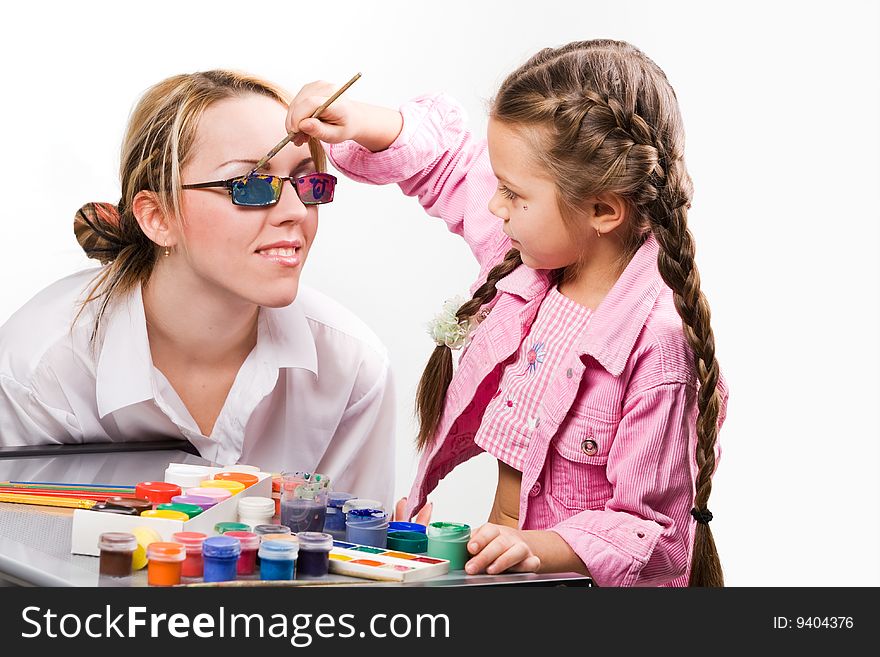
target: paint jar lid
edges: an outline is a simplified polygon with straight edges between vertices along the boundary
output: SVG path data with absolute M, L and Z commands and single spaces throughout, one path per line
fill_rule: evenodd
M 145 511 L 140 514 L 141 517 L 149 517 L 176 520 L 185 522 L 189 520 L 189 516 L 187 514 L 180 511 L 165 509 L 161 510 L 155 509 L 157 510 L 149 510 Z
M 285 540 L 268 540 L 261 543 L 258 551 L 258 555 L 261 559 L 276 560 L 289 560 L 296 559 L 299 551 L 299 546 L 297 542 Z
M 219 503 L 231 497 L 232 495 L 231 491 L 221 488 L 208 488 L 198 487 L 187 490 L 188 495 L 194 495 L 200 497 L 210 497 Z
M 226 490 L 235 495 L 245 489 L 245 485 L 242 483 L 237 481 L 223 480 L 210 479 L 208 480 L 203 480 L 199 488 L 217 488 Z
M 135 516 L 139 515 L 137 509 L 131 508 L 115 507 L 104 502 L 99 502 L 90 508 L 91 511 L 95 511 L 120 515 Z
M 187 494 L 172 497 L 171 503 L 188 504 L 196 505 L 204 510 L 217 504 L 218 500 L 217 499 L 205 496 L 199 496 Z
M 157 505 L 157 510 L 163 510 L 178 511 L 184 513 L 190 518 L 192 518 L 202 513 L 203 511 L 202 507 L 194 504 L 178 503 L 165 503 Z
M 247 488 L 259 482 L 259 478 L 257 476 L 251 473 L 239 472 L 231 472 L 227 471 L 225 472 L 216 473 L 213 478 L 214 481 L 232 481 L 242 483 Z
M 203 543 L 202 552 L 204 557 L 214 557 L 225 558 L 238 557 L 241 551 L 241 544 L 237 538 L 225 536 L 217 536 L 206 538 Z
M 135 496 L 139 498 L 144 498 L 149 500 L 154 504 L 170 502 L 171 497 L 182 494 L 181 486 L 171 483 L 152 481 L 146 481 L 136 484 L 135 491 Z
M 251 496 L 240 499 L 238 503 L 238 510 L 239 514 L 252 515 L 266 515 L 273 516 L 275 513 L 275 501 L 269 497 Z
M 125 496 L 112 496 L 107 498 L 105 502 L 108 507 L 112 507 L 129 509 L 133 509 L 138 513 L 152 508 L 152 502 L 145 498 Z
M 242 550 L 257 549 L 260 543 L 260 536 L 253 532 L 249 531 L 232 530 L 222 533 L 225 536 L 236 538 L 240 541 Z
M 179 486 L 183 489 L 198 487 L 203 480 L 211 474 L 200 469 L 184 469 L 172 470 L 170 465 L 164 476 L 165 482 L 175 484 Z
M 426 533 L 410 531 L 389 531 L 387 535 L 387 548 L 390 550 L 397 550 L 412 553 L 422 553 L 427 551 L 427 538 Z
M 203 541 L 208 537 L 206 534 L 198 532 L 177 532 L 172 535 L 172 540 L 185 546 L 187 553 L 201 553 Z
M 277 540 L 281 540 L 290 541 L 298 543 L 297 535 L 281 533 L 277 533 L 275 534 L 269 534 L 261 535 L 261 541 Z
M 222 469 L 223 472 L 238 472 L 255 473 L 262 472 L 260 468 L 256 466 L 247 464 L 231 464 L 233 465 L 224 466 Z
M 186 556 L 186 548 L 183 544 L 174 542 L 153 542 L 148 545 L 147 550 L 147 557 L 149 561 L 168 562 L 177 562 L 185 560 Z
M 137 538 L 132 534 L 128 532 L 106 532 L 99 535 L 98 550 L 112 552 L 133 552 L 137 547 Z
M 300 532 L 296 534 L 299 544 L 300 550 L 307 551 L 329 551 L 333 546 L 333 537 L 329 534 L 321 532 Z
M 426 531 L 426 526 L 418 523 L 395 521 L 389 523 L 388 532 L 399 531 L 419 532 L 425 535 Z
M 219 534 L 224 534 L 230 531 L 244 531 L 249 532 L 251 528 L 249 525 L 242 523 L 228 521 L 226 522 L 219 522 L 214 525 L 214 531 Z
M 274 534 L 291 534 L 291 529 L 285 525 L 275 524 L 260 524 L 253 527 L 253 532 L 259 535 Z
M 384 510 L 384 505 L 381 501 L 362 498 L 353 498 L 344 502 L 342 506 L 342 512 L 347 514 L 351 509 L 371 509 Z
M 470 526 L 466 524 L 443 522 L 434 522 L 427 526 L 426 533 L 429 538 L 447 541 L 466 541 L 470 538 L 471 530 Z
M 341 508 L 346 501 L 357 498 L 356 496 L 350 493 L 335 491 L 330 491 L 328 499 L 327 507 Z

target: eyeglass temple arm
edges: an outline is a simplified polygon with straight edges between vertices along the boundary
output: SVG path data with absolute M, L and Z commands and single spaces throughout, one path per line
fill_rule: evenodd
M 221 187 L 230 188 L 232 182 L 228 180 L 222 181 L 215 181 L 193 184 L 182 185 L 182 189 L 197 189 L 215 187 Z

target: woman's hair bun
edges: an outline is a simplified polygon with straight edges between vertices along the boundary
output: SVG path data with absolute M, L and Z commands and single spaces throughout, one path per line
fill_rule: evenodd
M 120 213 L 118 208 L 115 204 L 100 202 L 86 203 L 76 212 L 74 222 L 74 232 L 78 242 L 88 257 L 99 260 L 102 264 L 106 264 L 114 260 L 125 245 L 121 235 L 120 224 Z

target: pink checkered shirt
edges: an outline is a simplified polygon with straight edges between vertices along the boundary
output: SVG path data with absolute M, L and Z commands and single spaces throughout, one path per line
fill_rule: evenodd
M 690 514 L 694 497 L 697 381 L 691 352 L 669 289 L 657 271 L 658 242 L 651 236 L 646 239 L 567 353 L 556 363 L 533 417 L 537 419 L 524 453 L 519 508 L 520 528 L 555 531 L 572 547 L 599 586 L 686 586 L 688 578 L 695 523 Z M 490 268 L 501 261 L 512 244 L 487 206 L 497 187 L 484 140 L 475 139 L 464 127 L 461 107 L 443 95 L 418 98 L 400 108 L 404 118 L 402 133 L 388 149 L 374 154 L 352 142 L 327 147 L 335 166 L 355 180 L 376 184 L 398 183 L 404 193 L 416 197 L 428 214 L 443 219 L 451 232 L 463 236 L 482 269 L 472 291 L 484 281 Z M 408 517 L 424 505 L 428 494 L 452 468 L 484 450 L 475 441 L 483 414 L 500 385 L 504 368 L 529 334 L 551 286 L 550 272 L 522 265 L 496 283 L 497 295 L 461 357 L 447 392 L 444 411 L 432 441 L 422 454 L 406 510 Z M 722 376 L 719 428 L 726 414 L 727 388 Z
M 477 445 L 495 457 L 519 471 L 523 470 L 530 437 L 540 423 L 540 407 L 553 376 L 565 375 L 559 370 L 559 364 L 565 360 L 587 326 L 591 311 L 561 294 L 554 285 L 550 290 L 542 303 L 528 336 L 519 347 L 515 361 L 505 367 L 499 387 L 486 409 L 474 440 Z

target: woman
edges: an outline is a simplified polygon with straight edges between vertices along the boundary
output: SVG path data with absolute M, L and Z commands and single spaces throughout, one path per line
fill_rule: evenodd
M 300 286 L 300 275 L 317 231 L 318 205 L 332 201 L 336 179 L 324 172 L 324 152 L 314 143 L 286 146 L 256 175 L 242 179 L 282 136 L 288 98 L 277 86 L 247 75 L 224 70 L 174 76 L 148 89 L 134 110 L 124 139 L 120 169 L 122 190 L 120 204 L 89 203 L 76 214 L 74 229 L 85 252 L 105 265 L 57 281 L 31 299 L 0 328 L 0 444 L 7 446 L 44 443 L 121 442 L 174 437 L 190 441 L 206 459 L 223 464 L 250 463 L 271 471 L 308 470 L 328 474 L 334 488 L 390 502 L 393 490 L 394 396 L 386 351 L 374 334 L 355 316 L 316 291 Z

